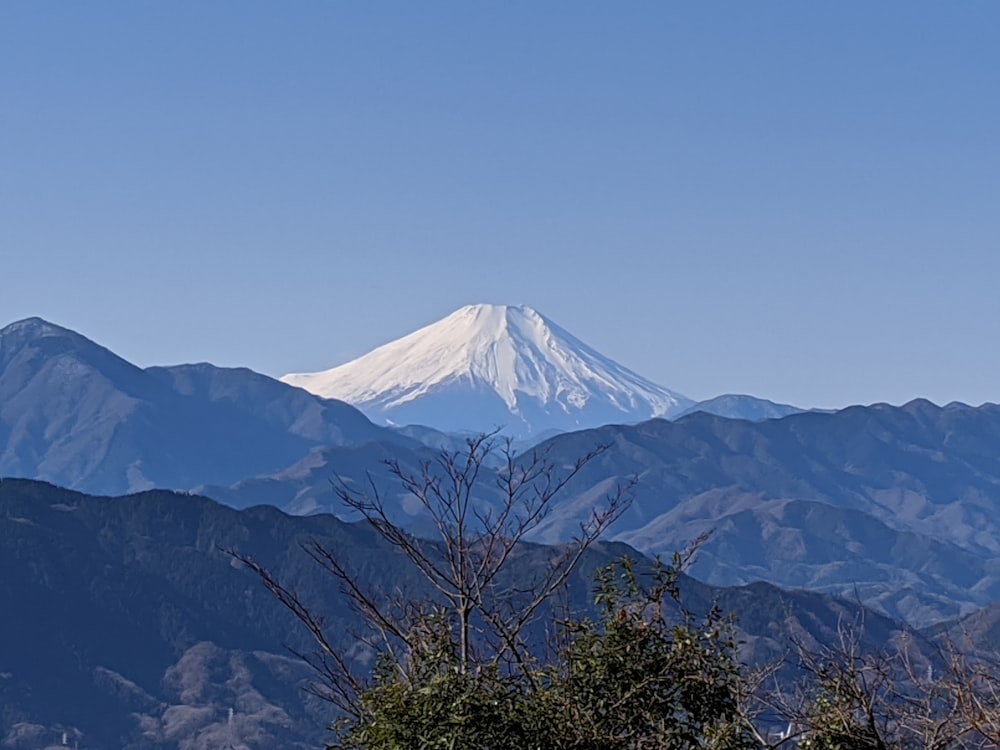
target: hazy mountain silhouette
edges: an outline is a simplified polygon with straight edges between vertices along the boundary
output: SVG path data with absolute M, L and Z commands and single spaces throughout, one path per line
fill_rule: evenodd
M 536 447 L 562 468 L 599 444 L 608 449 L 586 467 L 567 488 L 537 534 L 537 540 L 552 543 L 571 538 L 601 495 L 633 476 L 639 478 L 634 503 L 610 534 L 646 553 L 671 553 L 706 531 L 713 531 L 693 571 L 711 584 L 732 585 L 761 580 L 853 596 L 856 592 L 886 613 L 920 625 L 971 611 L 1000 596 L 1000 473 L 1000 407 L 939 406 L 917 400 L 900 408 L 881 404 L 829 413 L 804 413 L 752 423 L 698 412 L 674 422 L 655 420 L 632 426 L 609 426 L 557 436 Z M 390 455 L 415 468 L 427 453 L 398 448 L 347 448 L 321 449 L 285 472 L 245 480 L 230 488 L 205 488 L 209 495 L 234 505 L 268 501 L 293 512 L 342 511 L 329 484 L 338 475 L 358 484 L 369 475 L 392 496 L 394 484 L 379 461 Z M 416 528 L 419 519 L 400 506 L 397 519 Z
M 248 370 L 216 368 L 208 364 L 142 370 L 75 332 L 34 317 L 0 329 L 0 475 L 36 478 L 97 493 L 116 493 L 153 487 L 185 489 L 203 483 L 230 484 L 246 476 L 283 468 L 303 457 L 316 445 L 335 445 L 380 440 L 415 442 L 370 423 L 360 412 L 343 403 L 321 399 Z

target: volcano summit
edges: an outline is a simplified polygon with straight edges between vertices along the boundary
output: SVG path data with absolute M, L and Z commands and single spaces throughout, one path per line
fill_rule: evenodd
M 324 397 L 343 400 L 363 410 L 373 421 L 399 425 L 421 424 L 448 431 L 479 431 L 501 425 L 511 436 L 538 436 L 549 430 L 573 430 L 613 423 L 630 423 L 661 416 L 669 417 L 693 405 L 691 399 L 652 382 L 604 356 L 528 306 L 469 305 L 443 319 L 377 349 L 356 360 L 323 372 L 285 375 L 281 380 Z

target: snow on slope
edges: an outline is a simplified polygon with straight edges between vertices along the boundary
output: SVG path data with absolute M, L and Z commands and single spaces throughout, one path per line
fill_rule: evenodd
M 398 424 L 422 423 L 444 430 L 482 430 L 504 425 L 511 434 L 536 434 L 547 429 L 576 429 L 614 422 L 633 422 L 659 416 L 670 416 L 694 404 L 690 399 L 647 380 L 602 355 L 527 306 L 473 305 L 461 308 L 444 319 L 379 348 L 354 361 L 323 372 L 285 375 L 281 380 L 324 397 L 340 399 L 358 407 L 374 420 Z

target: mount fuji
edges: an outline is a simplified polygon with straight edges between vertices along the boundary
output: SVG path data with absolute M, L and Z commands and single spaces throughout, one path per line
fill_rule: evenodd
M 420 424 L 447 431 L 479 431 L 499 426 L 513 437 L 540 437 L 550 431 L 576 430 L 611 423 L 633 423 L 656 417 L 670 417 L 693 406 L 693 400 L 652 382 L 597 352 L 529 306 L 468 305 L 439 321 L 385 345 L 356 360 L 323 372 L 284 375 L 280 380 L 323 397 L 343 400 L 362 410 L 373 421 L 397 425 Z

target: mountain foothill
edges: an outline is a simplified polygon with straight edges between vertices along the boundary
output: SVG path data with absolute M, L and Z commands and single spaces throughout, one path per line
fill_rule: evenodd
M 829 638 L 843 619 L 863 619 L 873 644 L 913 632 L 926 639 L 962 631 L 984 650 L 1000 646 L 996 625 L 1000 586 L 1000 411 L 998 405 L 873 404 L 820 413 L 733 393 L 698 403 L 603 356 L 532 308 L 473 304 L 345 365 L 276 379 L 244 368 L 221 368 L 207 363 L 140 368 L 72 330 L 33 317 L 0 329 L 0 666 L 0 747 L 37 748 L 75 741 L 87 748 L 266 746 L 313 747 L 322 742 L 323 707 L 300 690 L 309 673 L 284 647 L 308 647 L 294 619 L 224 549 L 252 554 L 330 612 L 345 639 L 356 625 L 335 583 L 308 564 L 299 544 L 313 537 L 338 548 L 372 585 L 401 586 L 419 596 L 422 584 L 403 559 L 338 502 L 330 482 L 380 488 L 392 520 L 420 536 L 428 520 L 406 496 L 386 462 L 416 471 L 444 451 L 462 451 L 467 436 L 500 427 L 522 461 L 539 454 L 561 468 L 599 447 L 601 451 L 572 478 L 529 543 L 554 546 L 570 539 L 607 489 L 637 479 L 631 505 L 583 565 L 587 571 L 620 555 L 668 555 L 706 534 L 684 584 L 694 606 L 720 605 L 738 612 L 746 647 L 758 660 L 782 653 L 791 637 Z M 589 583 L 582 574 L 571 583 L 580 601 L 588 599 Z M 495 502 L 486 476 L 480 502 Z

